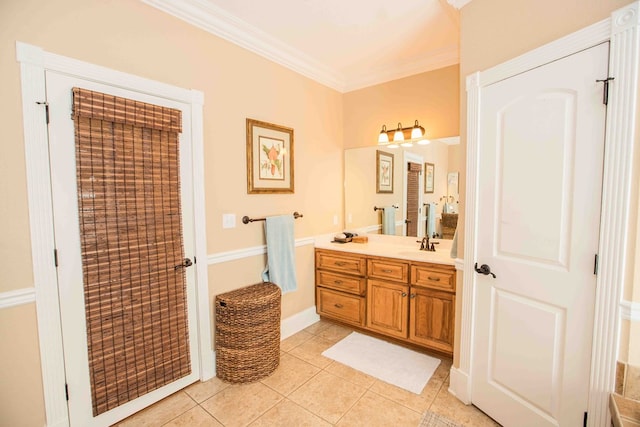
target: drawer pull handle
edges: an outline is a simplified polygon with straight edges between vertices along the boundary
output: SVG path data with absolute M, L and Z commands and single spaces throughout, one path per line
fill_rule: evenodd
M 440 282 L 440 278 L 436 277 L 433 277 L 429 276 L 428 279 L 429 280 L 438 282 L 439 280 Z
M 339 309 L 343 308 L 344 306 L 341 304 L 335 303 L 334 306 L 335 307 Z
M 342 267 L 348 264 L 345 262 L 337 261 L 339 262 L 335 262 L 335 265 L 338 266 Z
M 384 273 L 391 273 L 394 271 L 392 270 L 386 269 L 381 271 Z
M 339 280 L 334 280 L 334 284 L 339 285 L 343 283 L 343 281 Z

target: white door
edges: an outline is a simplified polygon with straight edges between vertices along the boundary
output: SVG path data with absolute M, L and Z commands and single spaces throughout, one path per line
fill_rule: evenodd
M 80 235 L 74 130 L 74 122 L 71 116 L 72 98 L 71 89 L 77 87 L 181 110 L 183 123 L 190 123 L 189 105 L 48 71 L 46 77 L 47 102 L 50 106 L 49 135 L 55 238 L 59 261 L 58 276 L 65 368 L 69 396 L 68 407 L 72 426 L 105 426 L 110 425 L 192 383 L 199 378 L 199 359 L 197 330 L 195 326 L 188 327 L 188 348 L 190 360 L 190 373 L 170 383 L 94 417 L 92 406 L 92 390 L 89 367 L 88 345 Z M 180 192 L 182 215 L 182 228 L 185 255 L 193 260 L 194 248 L 192 195 L 191 166 L 191 136 L 189 127 L 185 126 L 179 137 L 180 153 Z M 197 325 L 196 311 L 195 270 L 186 268 L 187 306 L 188 325 Z
M 598 247 L 604 143 L 605 107 L 603 103 L 603 85 L 595 80 L 607 78 L 608 42 L 489 86 L 481 90 L 477 256 L 478 268 L 485 263 L 494 275 L 477 273 L 472 366 L 472 402 L 504 426 L 581 426 L 588 399 L 595 287 L 594 260 Z

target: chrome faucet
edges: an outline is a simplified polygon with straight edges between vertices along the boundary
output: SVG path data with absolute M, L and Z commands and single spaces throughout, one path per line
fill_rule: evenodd
M 431 251 L 435 252 L 435 244 L 439 242 L 431 242 L 430 244 L 429 238 L 430 237 L 426 236 L 421 240 L 420 250 Z

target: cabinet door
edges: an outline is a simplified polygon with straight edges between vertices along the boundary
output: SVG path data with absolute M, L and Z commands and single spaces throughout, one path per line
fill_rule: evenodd
M 408 306 L 408 286 L 400 284 L 393 283 L 369 279 L 367 285 L 367 327 L 378 332 L 391 336 L 402 338 L 407 338 Z
M 455 298 L 454 294 L 417 287 L 412 287 L 410 298 L 410 339 L 416 343 L 428 346 L 450 354 L 453 354 Z

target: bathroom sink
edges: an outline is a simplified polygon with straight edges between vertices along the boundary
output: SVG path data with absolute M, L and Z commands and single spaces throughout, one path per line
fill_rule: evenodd
M 405 257 L 414 260 L 425 260 L 423 261 L 436 260 L 440 261 L 447 260 L 453 263 L 453 260 L 451 259 L 449 251 L 443 249 L 439 251 L 437 248 L 435 252 L 416 249 L 414 250 L 404 250 L 396 252 L 397 257 Z

